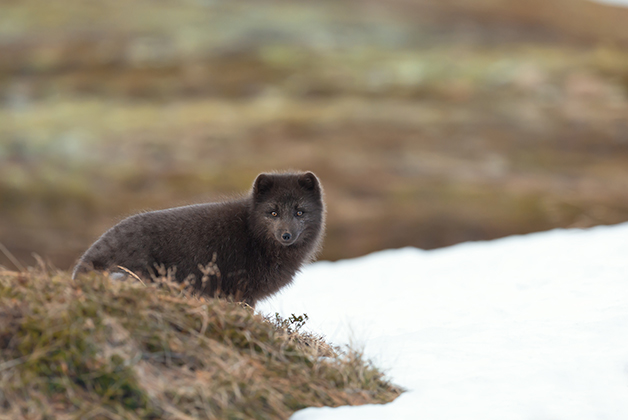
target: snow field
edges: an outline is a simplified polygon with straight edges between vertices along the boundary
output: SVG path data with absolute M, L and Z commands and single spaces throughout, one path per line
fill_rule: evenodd
M 628 419 L 628 224 L 588 229 L 558 230 L 485 242 L 467 243 L 439 250 L 425 251 L 411 248 L 383 251 L 353 260 L 316 263 L 306 267 L 291 286 L 277 296 L 258 305 L 259 312 L 289 315 L 307 313 L 310 319 L 306 325 L 312 331 L 324 334 L 331 343 L 364 348 L 365 355 L 387 371 L 393 382 L 409 390 L 389 405 L 307 409 L 294 414 L 293 420 L 346 419 L 398 419 L 455 420 Z

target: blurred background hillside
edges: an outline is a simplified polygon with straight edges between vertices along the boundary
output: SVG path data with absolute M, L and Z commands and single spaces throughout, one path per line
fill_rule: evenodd
M 299 169 L 316 171 L 325 186 L 328 205 L 328 230 L 322 259 L 349 258 L 382 248 L 413 246 L 428 248 L 554 228 L 616 223 L 628 220 L 628 8 L 580 0 L 319 0 L 315 1 L 159 0 L 0 0 L 0 241 L 25 264 L 32 265 L 34 252 L 67 269 L 95 239 L 119 220 L 135 212 L 217 199 L 247 190 L 259 171 Z M 0 254 L 0 266 L 13 267 L 6 257 Z

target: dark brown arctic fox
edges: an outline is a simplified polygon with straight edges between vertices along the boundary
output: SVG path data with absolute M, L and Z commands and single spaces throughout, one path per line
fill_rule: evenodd
M 261 174 L 256 178 L 251 192 L 247 196 L 231 201 L 193 205 L 139 214 L 129 217 L 107 231 L 82 256 L 73 273 L 73 277 L 79 273 L 94 270 L 114 272 L 130 271 L 147 279 L 156 274 L 158 267 L 174 270 L 176 281 L 188 280 L 201 293 L 212 296 L 216 295 L 227 296 L 254 306 L 257 301 L 271 295 L 290 282 L 303 264 L 312 260 L 320 248 L 324 227 L 325 211 L 322 188 L 316 176 L 310 172 L 303 173 Z

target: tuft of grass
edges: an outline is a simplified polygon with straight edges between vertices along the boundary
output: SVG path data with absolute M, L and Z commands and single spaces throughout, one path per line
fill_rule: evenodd
M 161 418 L 244 419 L 286 419 L 296 410 L 311 406 L 331 406 L 390 402 L 402 391 L 387 381 L 381 373 L 357 352 L 350 350 L 343 352 L 326 344 L 321 338 L 299 331 L 307 319 L 306 315 L 269 319 L 256 314 L 250 307 L 231 302 L 195 296 L 180 285 L 165 279 L 146 285 L 130 281 L 114 281 L 101 274 L 93 273 L 74 280 L 65 272 L 40 269 L 23 272 L 0 270 L 0 418 L 66 418 L 153 419 Z

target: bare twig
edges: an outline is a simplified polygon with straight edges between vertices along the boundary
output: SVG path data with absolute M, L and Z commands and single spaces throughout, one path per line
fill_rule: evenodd
M 118 265 L 116 267 L 124 271 L 135 278 L 136 279 L 145 286 L 147 286 L 146 285 L 139 276 L 130 270 L 122 266 Z
M 0 250 L 21 272 L 26 271 L 24 267 L 3 244 L 0 241 Z
M 10 369 L 23 363 L 27 360 L 25 356 L 17 358 L 1 363 L 0 364 L 0 372 L 5 370 Z

